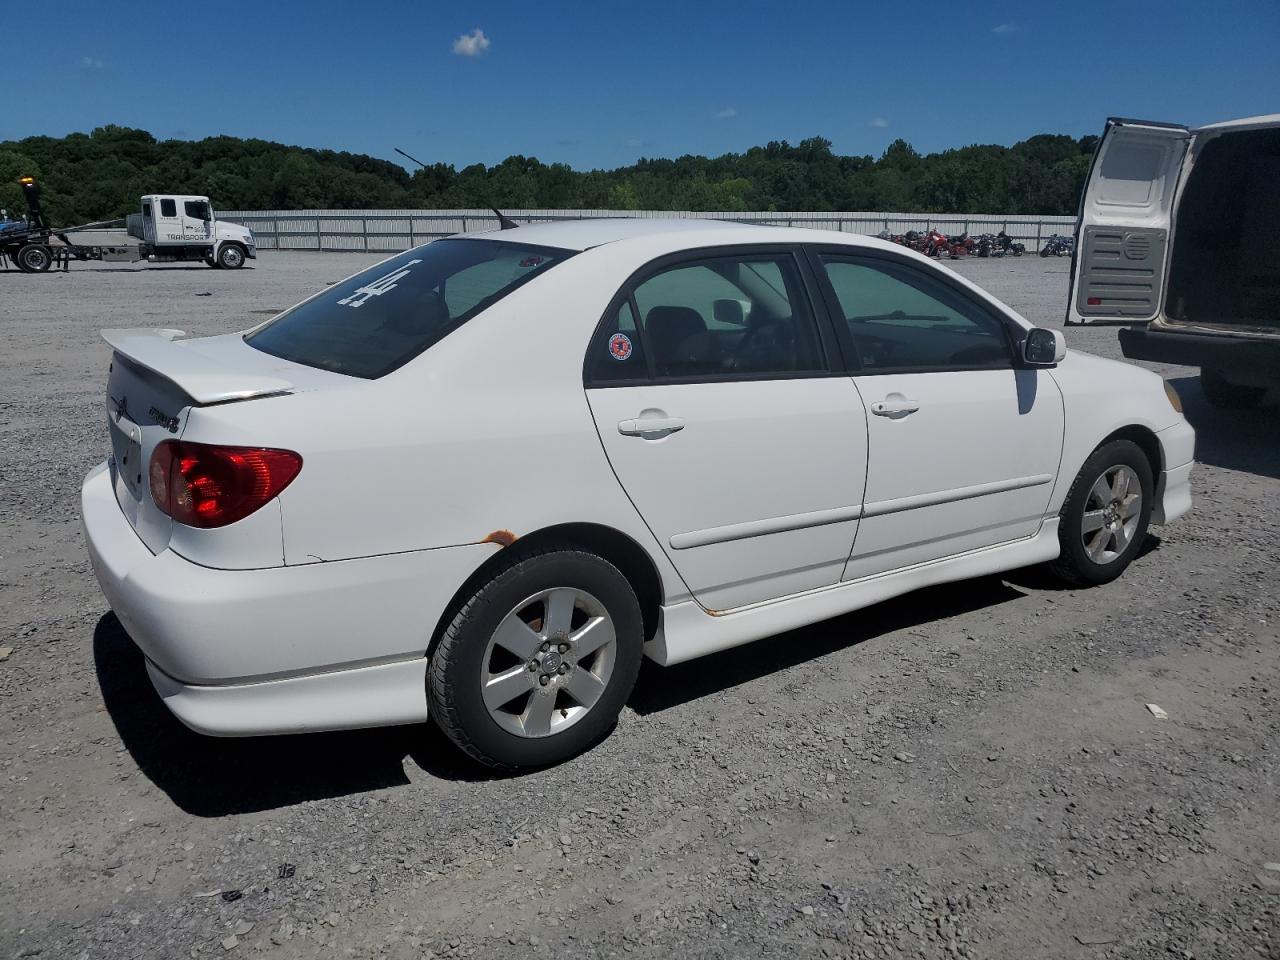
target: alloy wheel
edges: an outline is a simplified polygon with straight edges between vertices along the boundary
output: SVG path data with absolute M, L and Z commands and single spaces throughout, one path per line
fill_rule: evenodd
M 1121 463 L 1108 469 L 1092 484 L 1082 517 L 1081 534 L 1086 553 L 1093 562 L 1102 565 L 1112 563 L 1123 554 L 1133 539 L 1140 522 L 1142 509 L 1142 493 L 1141 482 L 1132 467 Z
M 573 587 L 557 587 L 539 592 L 523 601 L 506 615 L 490 638 L 481 665 L 480 678 L 484 702 L 491 718 L 504 730 L 520 737 L 537 738 L 559 733 L 584 718 L 605 692 L 614 668 L 617 649 L 616 627 L 603 604 L 589 593 Z

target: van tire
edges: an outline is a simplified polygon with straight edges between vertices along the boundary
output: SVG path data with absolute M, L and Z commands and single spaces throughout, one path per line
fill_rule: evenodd
M 1228 410 L 1243 410 L 1257 408 L 1266 396 L 1266 388 L 1242 385 L 1232 383 L 1223 375 L 1222 371 L 1210 368 L 1201 368 L 1200 379 L 1202 390 L 1209 403 L 1215 407 Z

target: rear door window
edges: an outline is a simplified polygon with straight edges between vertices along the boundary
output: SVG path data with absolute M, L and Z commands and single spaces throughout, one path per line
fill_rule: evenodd
M 172 199 L 162 199 L 160 202 L 160 208 L 161 216 L 168 218 L 176 217 L 176 201 Z
M 295 362 L 372 380 L 398 368 L 516 288 L 572 255 L 572 251 L 477 239 L 443 239 L 406 252 L 333 287 L 245 336 L 247 343 L 261 351 Z
M 602 323 L 592 343 L 586 372 L 589 385 L 626 382 L 650 375 L 661 381 L 732 379 L 765 379 L 819 374 L 827 370 L 820 337 L 792 254 L 752 254 L 689 260 L 653 274 L 632 288 L 622 310 Z

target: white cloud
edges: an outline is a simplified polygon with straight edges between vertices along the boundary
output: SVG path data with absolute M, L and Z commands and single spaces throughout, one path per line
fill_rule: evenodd
M 868 121 L 867 126 L 875 128 L 886 128 L 889 126 L 889 122 L 885 118 L 877 116 Z
M 998 35 L 1008 35 L 1019 31 L 1019 26 L 1013 22 L 1007 22 L 996 25 L 992 28 L 991 32 Z
M 473 57 L 479 55 L 490 47 L 490 40 L 478 26 L 472 33 L 459 36 L 454 42 L 452 46 L 453 53 L 464 56 Z
M 715 113 L 715 118 L 720 119 L 726 119 L 738 116 L 735 107 L 729 106 Z
M 105 66 L 105 62 L 101 59 L 85 56 L 80 61 L 80 66 L 84 69 L 96 70 L 101 69 Z

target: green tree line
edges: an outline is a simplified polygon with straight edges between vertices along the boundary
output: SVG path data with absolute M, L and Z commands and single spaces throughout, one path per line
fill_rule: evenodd
M 398 164 L 361 154 L 294 147 L 268 141 L 221 136 L 197 140 L 158 140 L 146 131 L 112 125 L 59 138 L 40 136 L 0 143 L 0 206 L 14 215 L 24 210 L 17 178 L 36 175 L 43 185 L 45 208 L 52 221 L 64 225 L 118 217 L 136 210 L 139 196 L 149 193 L 208 194 L 219 209 L 392 208 L 581 208 L 740 211 L 875 210 L 954 213 L 1073 214 L 1097 138 L 1044 134 L 1010 146 L 977 145 L 922 155 L 902 139 L 894 141 L 879 158 L 835 154 L 829 140 L 813 136 L 794 145 L 782 140 L 713 158 L 689 155 L 674 159 L 646 159 L 612 170 L 575 171 L 566 165 L 515 155 L 494 166 L 432 163 L 411 173 Z

